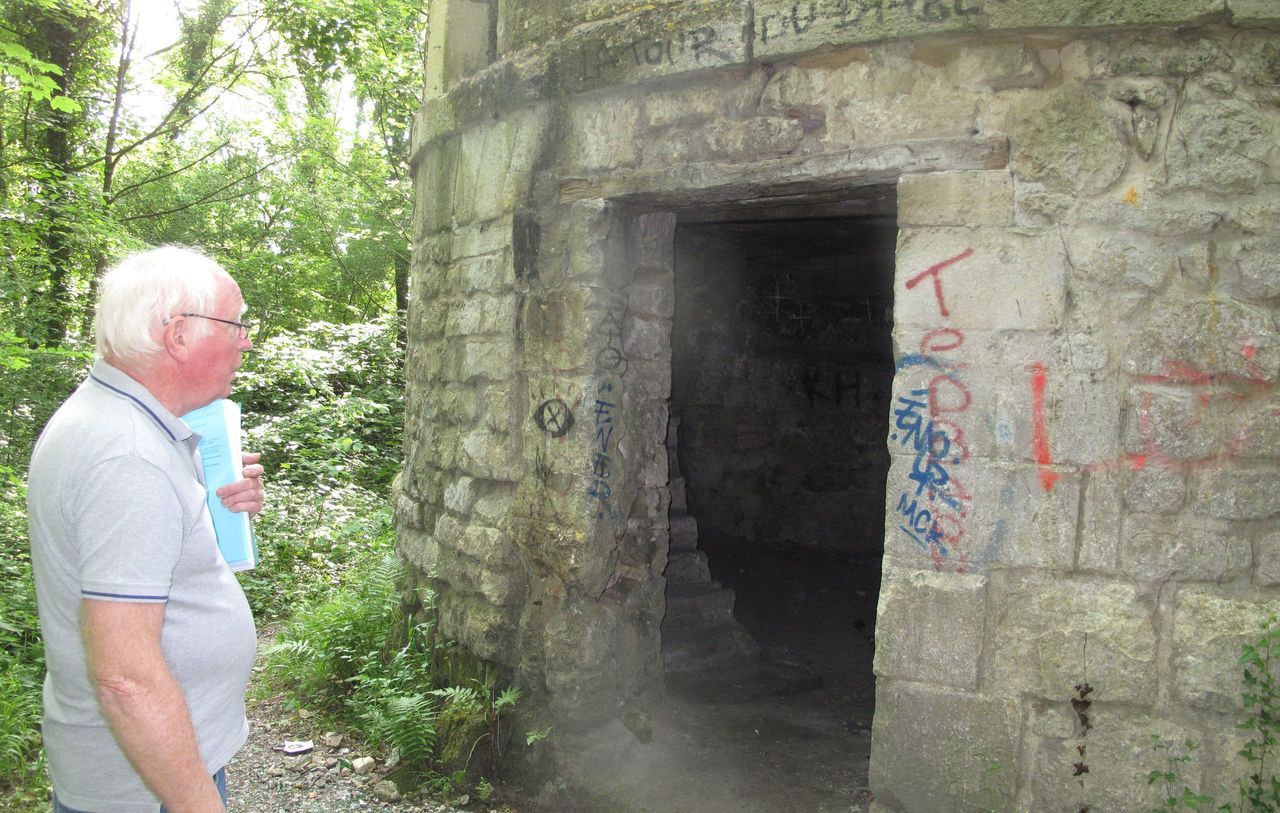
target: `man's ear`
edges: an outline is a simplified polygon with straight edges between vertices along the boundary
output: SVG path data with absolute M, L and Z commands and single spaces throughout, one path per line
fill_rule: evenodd
M 167 353 L 176 360 L 185 361 L 190 355 L 191 345 L 190 324 L 187 318 L 182 316 L 173 316 L 163 328 L 162 342 Z

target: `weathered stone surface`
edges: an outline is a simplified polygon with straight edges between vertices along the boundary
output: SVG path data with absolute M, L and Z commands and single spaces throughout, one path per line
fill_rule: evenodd
M 1280 514 L 1280 490 L 1273 487 L 1280 469 L 1276 464 L 1254 464 L 1224 461 L 1222 465 L 1204 469 L 1192 477 L 1192 507 L 1196 512 L 1223 519 L 1265 519 Z
M 753 48 L 755 56 L 761 58 L 814 50 L 825 45 L 858 43 L 928 34 L 939 34 L 975 30 L 980 23 L 978 13 L 956 13 L 951 4 L 936 2 L 893 7 L 887 4 L 844 2 L 829 0 L 807 3 L 796 3 L 783 0 L 756 0 Z
M 968 690 L 977 689 L 978 660 L 981 649 L 982 623 L 985 607 L 985 578 L 981 576 L 900 569 L 886 568 L 880 594 L 876 625 L 875 671 L 878 676 L 933 684 Z
M 1170 513 L 1178 511 L 1186 504 L 1186 473 L 1181 467 L 1153 465 L 1128 471 L 1124 478 L 1124 497 L 1125 505 L 1135 512 Z
M 1274 531 L 1260 536 L 1255 545 L 1257 566 L 1255 579 L 1258 584 L 1270 587 L 1280 586 L 1280 531 Z
M 581 171 L 589 171 L 634 166 L 640 161 L 643 140 L 638 138 L 641 103 L 636 99 L 610 99 L 600 99 L 597 104 L 572 107 L 566 155 L 571 157 L 574 166 Z
M 1249 569 L 1252 559 L 1251 545 L 1247 539 L 1232 531 L 1228 524 L 1189 517 L 1171 517 L 1149 514 L 1132 514 L 1125 518 L 1121 558 L 1122 572 L 1138 580 L 1227 581 L 1236 578 Z
M 1014 794 L 1016 755 L 1020 714 L 1016 700 L 972 693 L 948 691 L 897 680 L 881 680 L 876 683 L 876 714 L 873 722 L 870 787 L 878 802 L 890 810 L 917 811 L 951 810 L 953 806 L 1006 809 Z M 986 769 L 993 764 L 1002 768 L 994 774 Z
M 1038 467 L 1001 464 L 975 458 L 949 467 L 949 486 L 931 500 L 927 488 L 916 494 L 917 483 L 910 474 L 917 469 L 916 458 L 894 453 L 889 473 L 886 512 L 889 536 L 886 540 L 885 562 L 906 567 L 936 566 L 948 569 L 977 570 L 1023 566 L 1068 570 L 1072 565 L 1079 507 L 1079 478 L 1065 477 L 1056 481 L 1051 492 L 1045 492 Z
M 482 296 L 472 297 L 461 303 L 450 312 L 446 325 L 446 331 L 452 335 L 485 335 L 508 334 L 513 330 L 516 307 L 516 297 L 512 292 L 492 297 Z
M 1011 176 L 1005 171 L 986 172 L 942 172 L 902 176 L 898 186 L 898 223 L 903 226 L 1011 226 L 1013 222 L 1013 189 Z
M 1270 237 L 1243 241 L 1235 247 L 1231 254 L 1240 291 L 1247 298 L 1258 300 L 1274 299 L 1280 296 L 1280 238 Z
M 1156 639 L 1148 601 L 1130 584 L 1083 578 L 1051 580 L 1039 577 L 994 578 L 990 588 L 996 627 L 992 635 L 986 690 L 1002 694 L 1030 693 L 1048 700 L 1066 700 L 1076 684 L 1086 680 L 1095 687 L 1095 705 L 1108 701 L 1151 705 L 1156 699 L 1152 689 L 1157 684 Z
M 1029 784 L 1018 797 L 1018 808 L 1053 813 L 1076 813 L 1083 808 L 1102 811 L 1132 811 L 1158 809 L 1165 799 L 1162 786 L 1148 784 L 1148 771 L 1167 768 L 1167 755 L 1154 749 L 1152 736 L 1176 746 L 1196 738 L 1197 732 L 1175 722 L 1126 708 L 1109 706 L 1099 695 L 1100 680 L 1090 674 L 1089 681 L 1095 688 L 1092 706 L 1086 711 L 1092 728 L 1082 737 L 1079 721 L 1067 701 L 1073 692 L 1068 691 L 1054 702 L 1035 705 L 1029 720 L 1030 730 L 1024 745 Z M 1202 767 L 1200 755 L 1192 754 L 1192 759 L 1181 767 L 1183 781 L 1195 784 Z M 1089 772 L 1076 776 L 1076 764 L 1085 764 Z
M 1237 301 L 1177 300 L 1171 293 L 1166 300 L 1146 309 L 1121 325 L 1119 346 L 1123 351 L 1126 373 L 1157 377 L 1156 382 L 1180 385 L 1194 392 L 1210 393 L 1208 385 L 1214 376 L 1235 382 L 1246 392 L 1257 384 L 1274 382 L 1280 369 L 1280 332 L 1269 310 Z
M 1122 473 L 1103 471 L 1089 474 L 1086 480 L 1081 517 L 1080 537 L 1075 566 L 1085 573 L 1096 572 L 1113 573 L 1118 561 L 1123 512 L 1123 505 L 1118 484 L 1123 478 Z
M 1172 125 L 1171 137 L 1179 145 L 1178 149 L 1168 151 L 1168 174 L 1170 187 L 1174 189 L 1203 188 L 1209 186 L 1224 191 L 1249 192 L 1259 187 L 1268 177 L 1267 167 L 1274 158 L 1280 121 L 1274 114 L 1269 116 L 1255 105 L 1236 97 L 1233 87 L 1216 86 L 1210 81 L 1190 83 Z
M 897 257 L 898 295 L 895 304 L 895 325 L 907 327 L 997 330 L 1031 330 L 1056 328 L 1062 321 L 1066 300 L 1065 260 L 1061 242 L 1056 235 L 1037 232 L 988 229 L 972 230 L 940 229 L 901 229 Z M 930 271 L 941 263 L 948 263 L 935 272 Z
M 1043 183 L 1051 191 L 1088 194 L 1100 192 L 1118 181 L 1127 167 L 1129 151 L 1124 143 L 1122 126 L 1107 101 L 1079 85 L 1068 84 L 1054 91 L 1022 92 L 1021 98 L 1005 100 L 1010 106 L 1009 120 L 1003 123 L 1010 135 L 1013 155 L 1012 170 L 1023 181 Z
M 1280 600 L 1253 602 L 1233 599 L 1189 588 L 1178 592 L 1173 621 L 1173 673 L 1172 688 L 1177 701 L 1198 708 L 1233 714 L 1243 706 L 1240 696 L 1243 689 L 1238 661 L 1242 645 L 1257 640 L 1269 616 L 1280 614 Z
M 511 462 L 520 459 L 514 450 L 516 444 L 511 436 L 497 433 L 487 429 L 476 429 L 468 432 L 461 437 L 459 462 L 467 472 L 479 477 L 492 480 L 514 480 L 517 475 L 512 471 Z
M 480 492 L 480 482 L 471 477 L 463 476 L 454 479 L 444 490 L 444 504 L 447 509 L 457 515 L 464 516 L 470 512 Z

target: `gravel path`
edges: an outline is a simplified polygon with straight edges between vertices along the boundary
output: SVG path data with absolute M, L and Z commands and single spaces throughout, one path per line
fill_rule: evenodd
M 454 800 L 458 807 L 418 798 L 401 798 L 385 775 L 393 768 L 377 757 L 366 767 L 361 757 L 375 757 L 344 736 L 323 730 L 321 722 L 307 711 L 287 709 L 283 696 L 255 697 L 255 686 L 251 684 L 248 711 L 250 730 L 248 741 L 228 766 L 228 813 L 346 813 L 350 811 L 418 813 L 520 813 L 512 807 L 470 798 Z M 312 751 L 292 756 L 279 750 L 287 741 L 313 741 Z M 259 652 L 273 641 L 269 631 L 260 631 Z M 255 682 L 261 673 L 260 668 L 255 670 Z

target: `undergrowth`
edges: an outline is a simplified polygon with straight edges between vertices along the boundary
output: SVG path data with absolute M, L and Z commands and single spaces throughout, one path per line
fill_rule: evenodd
M 428 621 L 417 621 L 405 615 L 405 570 L 393 556 L 364 560 L 349 571 L 341 587 L 324 600 L 302 607 L 266 652 L 269 689 L 286 693 L 290 704 L 321 714 L 327 723 L 361 736 L 368 745 L 398 754 L 398 767 L 393 777 L 401 788 L 446 797 L 468 792 L 485 799 L 491 788 L 486 778 L 496 771 L 503 751 L 503 723 L 521 696 L 516 688 L 497 689 L 490 674 L 462 685 L 440 687 L 433 669 L 438 648 L 450 647 L 435 636 L 433 595 L 428 591 L 419 597 Z

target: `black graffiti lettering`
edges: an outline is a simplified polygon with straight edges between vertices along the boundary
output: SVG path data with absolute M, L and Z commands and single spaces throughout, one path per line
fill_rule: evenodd
M 853 27 L 860 24 L 868 12 L 874 9 L 877 23 L 882 23 L 884 19 L 884 0 L 838 0 L 836 8 L 841 18 L 835 26 L 840 29 Z
M 774 15 L 762 15 L 757 21 L 759 31 L 759 35 L 762 43 L 767 44 L 770 38 L 769 23 Z
M 534 419 L 539 428 L 554 438 L 562 437 L 572 428 L 574 421 L 574 415 L 568 404 L 559 398 L 552 398 L 543 402 L 535 412 Z
M 665 49 L 669 47 L 669 43 L 664 44 L 664 40 L 654 40 L 645 49 L 644 56 L 646 64 L 653 65 L 658 65 L 662 63 Z
M 945 4 L 944 0 L 923 0 L 920 11 L 920 17 L 923 21 L 930 22 L 939 22 L 947 20 L 950 14 L 949 10 Z
M 954 13 L 958 16 L 967 16 L 980 14 L 982 10 L 981 5 L 971 6 L 964 6 L 964 0 L 954 0 L 953 7 Z
M 690 34 L 695 61 L 700 63 L 703 53 L 723 61 L 728 61 L 730 57 L 726 52 L 720 49 L 711 47 L 717 38 L 717 33 L 714 28 L 704 26 L 691 30 Z
M 915 8 L 915 0 L 890 0 L 886 6 L 890 9 L 906 9 L 908 13 L 913 13 Z
M 811 29 L 817 17 L 817 6 L 816 2 L 810 2 L 808 9 L 808 21 L 802 27 L 799 16 L 799 4 L 793 4 L 791 11 L 791 18 L 792 26 L 797 34 L 802 34 Z

